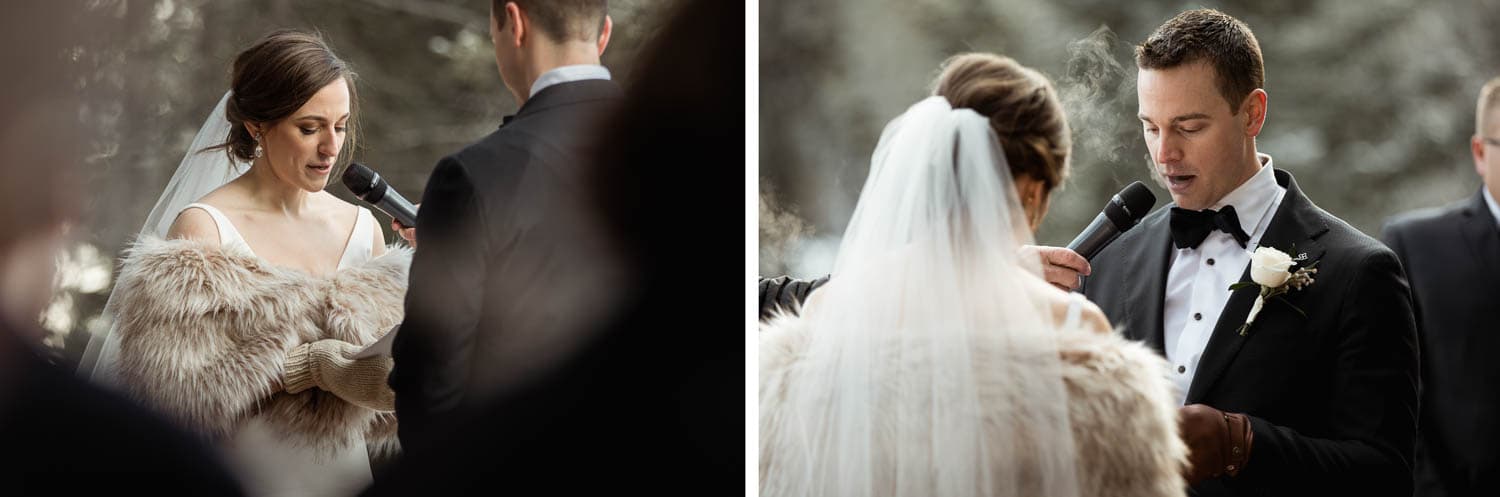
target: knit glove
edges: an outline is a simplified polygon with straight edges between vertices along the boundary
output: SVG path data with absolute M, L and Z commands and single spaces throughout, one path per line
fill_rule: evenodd
M 299 345 L 291 350 L 288 354 L 283 373 L 283 384 L 287 392 L 295 394 L 314 387 L 320 388 L 358 406 L 382 412 L 393 412 L 395 395 L 386 381 L 393 364 L 391 357 L 380 356 L 361 359 L 350 359 L 362 348 L 349 342 L 332 339 L 325 339 Z

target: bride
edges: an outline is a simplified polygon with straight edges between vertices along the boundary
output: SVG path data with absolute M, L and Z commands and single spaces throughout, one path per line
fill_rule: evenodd
M 1050 194 L 1066 177 L 1070 134 L 1050 83 L 1042 75 L 1003 56 L 967 53 L 950 59 L 935 84 L 934 95 L 913 105 L 885 128 L 873 156 L 869 176 L 839 249 L 831 281 L 811 295 L 801 314 L 774 317 L 760 332 L 760 486 L 762 496 L 1183 496 L 1185 447 L 1177 437 L 1176 414 L 1166 363 L 1150 350 L 1113 334 L 1098 308 L 1043 281 L 1036 258 L 1017 255 L 1043 217 Z
M 394 395 L 386 385 L 389 357 L 355 358 L 360 349 L 400 322 L 410 249 L 388 249 L 371 213 L 322 191 L 347 145 L 355 118 L 354 74 L 318 36 L 292 31 L 279 31 L 268 35 L 235 57 L 230 91 L 218 104 L 149 217 L 141 236 L 125 253 L 120 276 L 108 307 L 115 320 L 113 332 L 93 340 L 82 364 L 96 380 L 115 387 L 218 443 L 252 495 L 351 495 L 371 483 L 370 451 L 394 450 Z

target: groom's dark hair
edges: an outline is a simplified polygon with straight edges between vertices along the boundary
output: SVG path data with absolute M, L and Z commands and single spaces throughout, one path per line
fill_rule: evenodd
M 1264 67 L 1261 49 L 1249 27 L 1239 20 L 1214 9 L 1199 9 L 1182 12 L 1159 27 L 1135 50 L 1136 63 L 1140 69 L 1167 69 L 1201 61 L 1208 63 L 1215 70 L 1219 91 L 1229 104 L 1231 112 L 1236 112 L 1241 102 L 1253 91 L 1264 86 Z
M 596 39 L 602 31 L 607 13 L 607 0 L 491 0 L 491 15 L 495 20 L 497 27 L 503 29 L 506 23 L 504 12 L 506 3 L 515 3 L 552 41 L 561 42 L 574 40 L 589 41 Z

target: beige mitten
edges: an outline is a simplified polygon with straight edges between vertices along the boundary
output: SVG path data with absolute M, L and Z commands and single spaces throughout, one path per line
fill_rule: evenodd
M 362 359 L 351 359 L 361 348 L 355 344 L 333 339 L 325 339 L 300 345 L 289 352 L 284 368 L 283 381 L 286 391 L 295 394 L 316 386 L 356 405 L 381 412 L 394 412 L 394 393 L 386 382 L 394 361 L 390 357 L 380 356 Z

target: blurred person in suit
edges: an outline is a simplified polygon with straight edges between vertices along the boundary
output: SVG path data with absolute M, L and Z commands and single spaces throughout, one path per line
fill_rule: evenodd
M 1475 131 L 1469 142 L 1474 166 L 1483 184 L 1473 195 L 1445 207 L 1419 210 L 1393 217 L 1382 230 L 1382 239 L 1398 255 L 1411 281 L 1419 328 L 1421 359 L 1420 416 L 1415 466 L 1416 496 L 1500 495 L 1500 458 L 1492 448 L 1500 438 L 1500 431 L 1492 422 L 1500 413 L 1500 364 L 1491 357 L 1500 347 L 1500 335 L 1493 334 L 1500 317 L 1500 239 L 1500 127 L 1500 78 L 1493 78 L 1482 87 L 1477 101 Z

